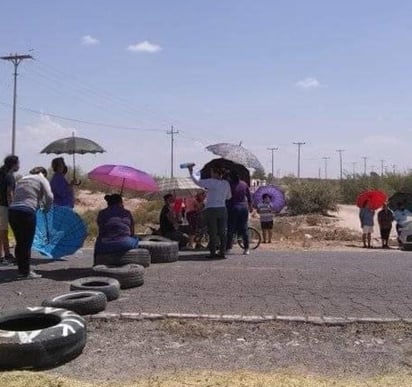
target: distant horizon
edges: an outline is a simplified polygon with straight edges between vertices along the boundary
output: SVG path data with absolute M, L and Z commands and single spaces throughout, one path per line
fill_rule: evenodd
M 22 171 L 26 172 L 35 165 L 49 166 L 52 156 L 39 154 L 41 149 L 55 139 L 70 136 L 73 131 L 79 136 L 91 138 L 108 151 L 98 155 L 80 155 L 75 158 L 85 172 L 100 164 L 112 163 L 129 165 L 155 175 L 170 176 L 171 126 L 177 132 L 174 139 L 175 175 L 186 176 L 178 164 L 191 161 L 201 165 L 216 157 L 204 147 L 219 142 L 240 143 L 255 154 L 264 166 L 266 174 L 271 172 L 271 148 L 278 148 L 274 153 L 274 176 L 297 175 L 297 142 L 305 143 L 301 148 L 301 177 L 340 178 L 340 155 L 343 173 L 350 174 L 368 172 L 394 171 L 404 174 L 412 168 L 409 146 L 412 139 L 411 82 L 412 53 L 408 49 L 412 33 L 409 16 L 412 12 L 412 3 L 404 2 L 390 4 L 383 0 L 339 3 L 322 0 L 283 3 L 264 0 L 254 3 L 244 0 L 227 0 L 194 4 L 177 0 L 172 5 L 162 0 L 154 2 L 122 0 L 115 4 L 107 0 L 102 0 L 98 7 L 91 1 L 79 5 L 67 0 L 34 2 L 25 0 L 3 4 L 4 21 L 0 27 L 0 57 L 12 53 L 33 55 L 34 60 L 25 59 L 18 65 L 16 139 L 16 154 L 20 157 Z M 13 64 L 0 59 L 0 158 L 10 154 L 13 92 Z M 70 165 L 72 156 L 62 155 Z M 19 29 L 14 28 L 18 19 Z

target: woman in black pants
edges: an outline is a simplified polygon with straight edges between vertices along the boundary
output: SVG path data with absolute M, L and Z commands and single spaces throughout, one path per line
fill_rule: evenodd
M 42 276 L 30 270 L 31 249 L 35 233 L 36 219 L 36 210 L 41 207 L 46 210 L 50 209 L 53 202 L 53 196 L 50 185 L 47 179 L 47 170 L 42 167 L 36 167 L 31 170 L 29 175 L 23 177 L 17 182 L 15 191 L 13 201 L 9 207 L 9 222 L 14 234 L 16 240 L 15 255 L 17 261 L 19 278 L 34 279 Z

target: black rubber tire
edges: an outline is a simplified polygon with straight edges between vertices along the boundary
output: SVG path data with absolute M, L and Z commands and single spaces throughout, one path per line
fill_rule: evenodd
M 101 277 L 93 276 L 95 277 L 88 277 L 80 278 L 75 280 L 70 283 L 70 290 L 73 291 L 81 290 L 79 291 L 88 290 L 103 292 L 106 296 L 108 302 L 119 298 L 120 292 L 120 282 L 113 278 Z
M 249 248 L 252 250 L 257 249 L 261 243 L 262 237 L 260 233 L 256 228 L 250 226 L 248 227 L 249 239 Z M 237 239 L 238 246 L 239 245 L 243 250 L 244 248 L 243 241 L 240 235 Z
M 26 308 L 0 312 L 0 370 L 25 369 L 47 369 L 64 363 L 80 355 L 86 343 L 86 322 L 82 317 L 69 310 L 46 307 L 28 307 Z
M 158 235 L 146 235 L 141 238 L 141 241 L 150 241 L 167 242 L 171 242 L 172 240 L 168 238 Z M 140 242 L 139 243 L 140 245 Z
M 58 308 L 63 308 L 74 312 L 80 315 L 90 315 L 98 313 L 106 309 L 107 304 L 107 300 L 106 296 L 103 292 L 97 291 L 74 291 L 69 293 L 63 294 L 49 299 L 45 299 L 42 303 L 42 306 L 46 306 Z
M 148 267 L 151 262 L 150 252 L 146 249 L 140 248 L 132 249 L 126 252 L 121 253 L 101 254 L 96 254 L 94 258 L 94 265 L 105 265 L 122 266 L 128 264 L 138 264 L 144 267 Z
M 161 241 L 141 241 L 139 244 L 139 248 L 143 248 L 149 250 L 151 257 L 151 263 L 163 263 L 174 262 L 178 261 L 179 247 L 178 242 L 172 241 L 165 242 Z
M 99 265 L 92 267 L 96 275 L 102 275 L 102 276 L 115 278 L 120 284 L 120 288 L 124 289 L 136 287 L 143 285 L 144 281 L 144 270 L 143 266 L 135 264 L 128 264 L 120 267 L 118 266 Z

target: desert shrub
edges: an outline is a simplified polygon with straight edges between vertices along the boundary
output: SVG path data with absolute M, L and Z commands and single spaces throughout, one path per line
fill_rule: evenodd
M 136 227 L 141 230 L 142 226 L 157 224 L 159 223 L 159 216 L 163 203 L 161 200 L 153 200 L 142 203 L 133 213 Z
M 337 204 L 340 198 L 339 187 L 334 183 L 328 181 L 312 180 L 308 180 L 306 181 L 294 181 L 290 183 L 288 191 L 288 207 L 290 215 L 309 214 L 313 214 L 317 213 L 326 215 L 328 211 L 333 211 L 337 209 Z
M 88 231 L 88 235 L 87 240 L 90 241 L 94 241 L 96 238 L 98 233 L 98 229 L 96 221 L 99 210 L 88 210 L 81 214 L 81 218 L 83 219 L 87 226 Z

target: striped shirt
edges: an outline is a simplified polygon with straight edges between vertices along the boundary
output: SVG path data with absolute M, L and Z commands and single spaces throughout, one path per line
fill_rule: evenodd
M 259 203 L 257 207 L 257 211 L 260 216 L 260 221 L 263 222 L 269 222 L 273 221 L 274 216 L 273 215 L 273 208 L 271 204 L 272 203 L 267 203 L 261 202 L 263 203 Z

